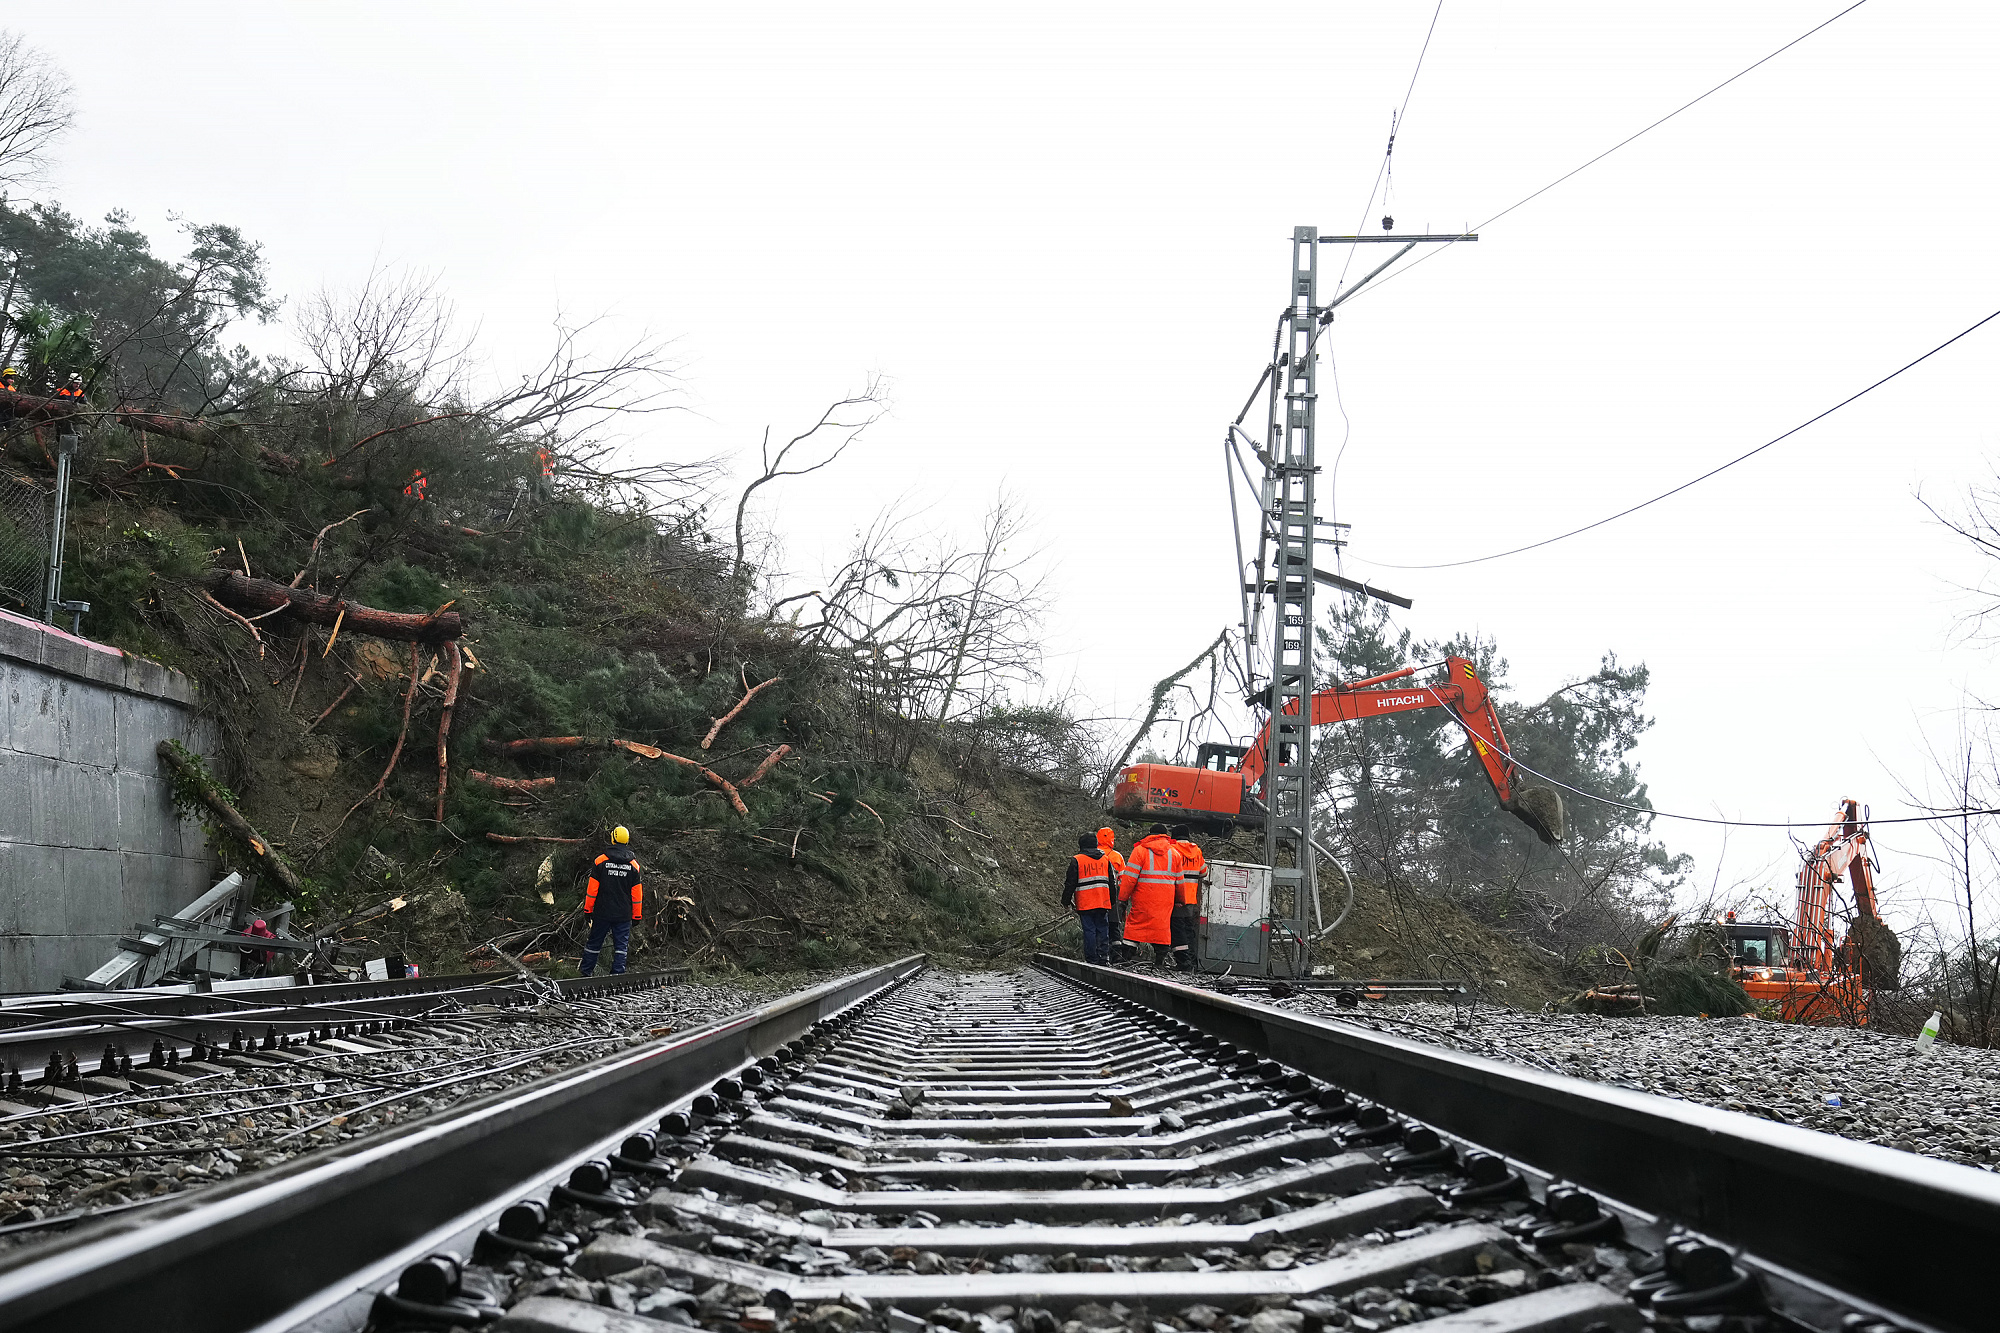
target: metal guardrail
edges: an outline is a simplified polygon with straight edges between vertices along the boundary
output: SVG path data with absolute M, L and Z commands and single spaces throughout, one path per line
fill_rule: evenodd
M 60 1241 L 0 1262 L 0 1329 L 45 1333 L 127 1333 L 134 1329 L 203 1329 L 217 1333 L 275 1327 L 361 1327 L 370 1297 L 358 1284 L 408 1254 L 449 1247 L 451 1237 L 489 1223 L 506 1206 L 543 1181 L 600 1152 L 671 1104 L 801 1035 L 815 1023 L 898 985 L 926 966 L 921 954 L 785 997 L 756 1010 L 638 1046 L 518 1090 L 495 1094 L 448 1113 L 324 1150 L 229 1185 L 85 1224 Z
M 1775 1267 L 1939 1328 L 1970 1332 L 1994 1327 L 1993 1263 L 2000 1250 L 2000 1177 L 1974 1169 L 1705 1106 L 1553 1075 L 1226 997 L 1183 985 L 1041 953 L 1036 964 L 1057 975 L 1151 1008 L 1557 1177 L 1576 1183 L 1621 1204 L 1747 1250 L 1746 1261 Z

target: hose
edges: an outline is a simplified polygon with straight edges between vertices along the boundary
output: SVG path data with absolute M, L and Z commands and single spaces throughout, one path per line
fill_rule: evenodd
M 1338 859 L 1316 839 L 1311 839 L 1312 847 L 1339 871 L 1346 885 L 1346 896 L 1345 903 L 1339 914 L 1332 923 L 1320 926 L 1310 938 L 1314 942 L 1324 938 L 1340 926 L 1351 912 L 1355 901 L 1355 887 L 1352 878 Z M 1316 925 L 1324 919 L 1320 910 L 1318 887 L 1315 883 L 1313 897 L 1313 906 Z

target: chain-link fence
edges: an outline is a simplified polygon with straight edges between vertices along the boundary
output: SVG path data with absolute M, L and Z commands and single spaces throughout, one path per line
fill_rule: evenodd
M 51 498 L 49 490 L 28 477 L 0 471 L 0 607 L 19 610 L 40 619 L 46 588 Z

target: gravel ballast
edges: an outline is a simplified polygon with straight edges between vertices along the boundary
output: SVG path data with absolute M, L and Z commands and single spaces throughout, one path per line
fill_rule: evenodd
M 178 1066 L 194 1077 L 172 1088 L 145 1086 L 77 1105 L 15 1109 L 0 1115 L 0 1248 L 44 1237 L 46 1220 L 82 1212 L 121 1207 L 220 1181 L 331 1144 L 396 1126 L 670 1033 L 685 1031 L 755 1006 L 820 978 L 766 978 L 758 989 L 726 984 L 683 984 L 601 997 L 584 996 L 522 1008 L 447 1003 L 418 1023 L 365 1041 L 388 1049 L 361 1052 L 317 1044 Z
M 1759 1116 L 1805 1128 L 1990 1170 L 2000 1170 L 2000 1053 L 1940 1043 L 1919 1055 L 1912 1039 L 1857 1030 L 1787 1024 L 1751 1018 L 1627 1017 L 1534 1013 L 1483 1005 L 1365 1003 L 1360 1010 L 1338 1008 L 1328 996 L 1296 995 L 1283 999 L 1246 997 L 1376 1031 L 1602 1083 Z

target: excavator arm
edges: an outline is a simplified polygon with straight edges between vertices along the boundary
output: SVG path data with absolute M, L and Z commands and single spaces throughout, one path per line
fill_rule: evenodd
M 1489 691 L 1468 659 L 1447 657 L 1445 681 L 1432 685 L 1396 686 L 1392 683 L 1416 676 L 1415 667 L 1321 690 L 1312 695 L 1310 718 L 1314 726 L 1431 708 L 1445 708 L 1464 730 L 1502 806 L 1528 825 L 1545 844 L 1555 845 L 1564 835 L 1565 814 L 1559 795 L 1550 788 L 1525 786 L 1511 753 Z M 1268 719 L 1239 765 L 1247 790 L 1256 788 L 1268 762 L 1270 725 Z
M 1830 974 L 1837 964 L 1844 970 L 1860 970 L 1866 987 L 1893 988 L 1899 985 L 1900 941 L 1881 919 L 1869 848 L 1871 838 L 1859 802 L 1843 797 L 1824 836 L 1805 856 L 1798 874 L 1795 930 L 1809 969 Z M 1829 919 L 1832 888 L 1845 874 L 1854 900 L 1855 914 L 1844 938 L 1836 946 Z
M 1465 732 L 1502 806 L 1528 825 L 1545 844 L 1555 845 L 1564 837 L 1566 817 L 1561 798 L 1553 788 L 1525 784 L 1512 756 L 1489 692 L 1469 661 L 1453 656 L 1446 660 L 1446 680 L 1433 685 L 1395 685 L 1417 673 L 1411 668 L 1321 690 L 1312 696 L 1310 718 L 1315 726 L 1430 708 L 1445 708 Z M 1199 768 L 1141 764 L 1125 771 L 1115 790 L 1113 812 L 1128 818 L 1201 819 L 1226 814 L 1236 818 L 1251 808 L 1269 760 L 1270 726 L 1268 721 L 1232 771 L 1216 772 L 1205 763 Z

